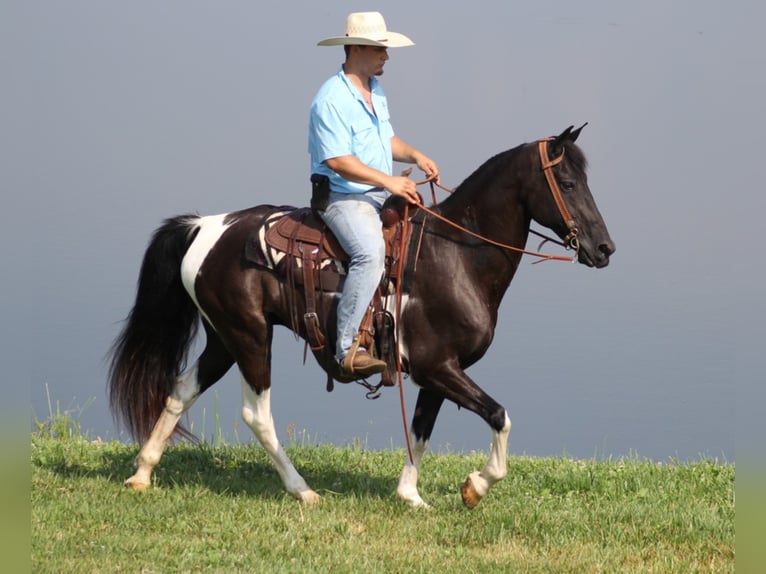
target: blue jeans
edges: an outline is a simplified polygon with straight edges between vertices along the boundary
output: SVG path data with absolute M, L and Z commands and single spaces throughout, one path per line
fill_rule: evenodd
M 384 270 L 385 256 L 385 245 L 382 234 L 382 225 L 380 217 L 380 208 L 391 193 L 384 190 L 376 190 L 361 194 L 350 194 L 331 192 L 328 207 L 321 214 L 322 218 L 335 235 L 343 248 L 350 257 L 349 267 L 337 311 L 337 333 L 336 358 L 340 362 L 348 352 L 358 331 L 376 288 L 379 284 Z

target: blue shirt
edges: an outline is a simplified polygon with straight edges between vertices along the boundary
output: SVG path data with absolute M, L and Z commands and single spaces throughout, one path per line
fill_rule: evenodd
M 354 155 L 363 163 L 391 176 L 393 168 L 391 139 L 394 135 L 390 120 L 386 97 L 376 77 L 371 78 L 370 83 L 374 112 L 367 107 L 361 94 L 350 81 L 341 67 L 338 73 L 323 84 L 313 100 L 310 111 L 308 146 L 311 163 L 311 172 L 328 175 L 332 191 L 344 193 L 363 193 L 374 188 L 370 185 L 350 182 L 329 168 L 324 162 L 332 158 L 347 155 Z

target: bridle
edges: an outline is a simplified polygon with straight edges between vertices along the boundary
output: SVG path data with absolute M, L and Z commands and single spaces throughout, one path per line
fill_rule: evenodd
M 551 160 L 548 159 L 547 144 L 552 138 L 538 140 L 538 147 L 541 165 L 550 189 L 552 195 L 560 213 L 569 231 L 563 240 L 564 244 L 577 252 L 579 249 L 578 230 L 572 217 L 564 201 L 558 184 L 553 173 L 552 168 L 560 163 L 564 157 L 564 149 L 559 156 Z
M 495 241 L 472 231 L 441 215 L 433 210 L 422 205 L 417 206 L 430 215 L 462 231 L 487 243 L 509 250 L 533 256 L 539 259 L 533 263 L 551 260 L 576 262 L 579 254 L 579 247 L 578 230 L 572 217 L 565 203 L 552 169 L 563 161 L 564 151 L 558 156 L 552 160 L 548 160 L 548 144 L 553 138 L 538 139 L 538 149 L 542 170 L 560 214 L 569 232 L 562 242 L 531 229 L 528 231 L 544 239 L 538 248 L 548 241 L 553 242 L 575 251 L 575 255 L 571 257 L 545 254 L 539 252 L 526 250 L 518 247 Z M 453 189 L 448 188 L 431 179 L 416 182 L 416 186 L 429 183 L 434 206 L 437 202 L 435 188 L 437 187 L 449 193 L 453 193 Z M 410 173 L 407 169 L 405 174 Z

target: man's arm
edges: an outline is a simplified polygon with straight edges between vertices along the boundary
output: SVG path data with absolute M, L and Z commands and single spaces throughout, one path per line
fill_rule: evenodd
M 437 164 L 432 160 L 421 152 L 406 143 L 397 136 L 393 136 L 391 141 L 393 160 L 401 162 L 415 164 L 423 171 L 427 178 L 439 181 L 439 172 Z
M 407 177 L 397 176 L 390 176 L 361 162 L 355 155 L 345 155 L 328 159 L 324 162 L 328 167 L 346 179 L 353 182 L 370 185 L 386 189 L 395 195 L 399 195 L 414 203 L 419 203 L 419 198 L 415 183 Z

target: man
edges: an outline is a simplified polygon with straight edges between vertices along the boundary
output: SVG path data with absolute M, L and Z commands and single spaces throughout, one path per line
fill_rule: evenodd
M 407 177 L 393 175 L 393 161 L 415 164 L 430 178 L 438 180 L 439 171 L 435 162 L 396 136 L 390 122 L 387 100 L 378 80 L 388 59 L 387 49 L 413 45 L 412 41 L 404 35 L 389 31 L 381 14 L 377 12 L 351 13 L 347 18 L 345 35 L 321 40 L 318 45 L 344 45 L 345 60 L 337 74 L 326 81 L 319 90 L 311 106 L 309 126 L 309 149 L 312 173 L 329 177 L 329 204 L 319 213 L 350 257 L 350 264 L 337 312 L 337 336 L 336 357 L 344 374 L 362 378 L 383 371 L 387 365 L 360 346 L 358 330 L 384 270 L 385 248 L 379 209 L 390 194 L 400 195 L 412 203 L 420 202 L 415 183 Z

